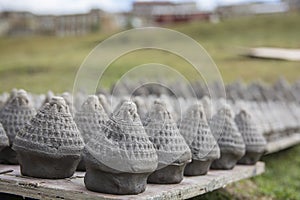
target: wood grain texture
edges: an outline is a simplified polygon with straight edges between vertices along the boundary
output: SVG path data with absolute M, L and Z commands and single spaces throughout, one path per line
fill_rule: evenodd
M 266 152 L 266 154 L 268 154 L 280 151 L 281 150 L 294 146 L 298 144 L 300 144 L 300 133 L 296 133 L 289 136 L 286 136 L 273 141 L 267 143 Z
M 7 165 L 0 165 L 0 188 L 0 192 L 15 194 L 27 197 L 42 199 L 97 199 L 104 200 L 121 199 L 119 200 L 136 199 L 185 199 L 200 195 L 217 189 L 225 186 L 230 183 L 234 182 L 261 174 L 264 172 L 265 166 L 263 162 L 258 162 L 256 165 L 250 166 L 237 165 L 233 170 L 210 170 L 207 175 L 203 176 L 187 177 L 179 184 L 162 185 L 148 184 L 145 192 L 138 195 L 112 195 L 93 192 L 86 189 L 83 182 L 84 172 L 76 172 L 73 177 L 65 179 L 54 180 L 40 179 L 22 176 L 20 174 L 19 166 Z M 8 172 L 2 174 L 1 172 Z M 8 170 L 13 170 L 12 172 Z

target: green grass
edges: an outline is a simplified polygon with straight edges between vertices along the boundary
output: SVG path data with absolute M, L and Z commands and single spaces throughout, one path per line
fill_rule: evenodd
M 196 200 L 201 200 L 214 199 L 218 200 L 229 199 L 237 199 L 241 200 L 248 199 L 276 199 L 295 200 L 300 199 L 300 194 L 299 190 L 300 186 L 300 172 L 299 168 L 300 164 L 300 144 L 298 146 L 273 154 L 263 157 L 262 161 L 266 162 L 266 171 L 263 175 L 253 178 L 232 184 L 225 188 L 201 196 L 193 199 Z
M 276 80 L 278 76 L 285 76 L 289 81 L 294 81 L 300 77 L 299 62 L 292 62 L 284 61 L 252 59 L 239 56 L 240 47 L 249 47 L 264 46 L 294 48 L 300 48 L 299 38 L 300 32 L 300 27 L 298 23 L 300 20 L 300 14 L 294 13 L 290 14 L 286 14 L 251 17 L 245 17 L 238 19 L 231 19 L 217 24 L 213 24 L 206 22 L 198 22 L 167 27 L 182 32 L 198 41 L 204 47 L 211 56 L 219 68 L 225 82 L 231 82 L 239 78 L 248 81 L 256 79 L 261 79 L 267 82 L 272 82 Z M 91 50 L 100 42 L 110 36 L 106 34 L 99 33 L 86 36 L 61 38 L 46 36 L 18 38 L 0 38 L 0 91 L 8 91 L 15 87 L 20 88 L 22 87 L 33 92 L 44 92 L 50 89 L 59 92 L 72 89 L 74 78 L 80 65 Z M 156 62 L 168 65 L 173 67 L 189 77 L 193 77 L 194 71 L 188 69 L 188 64 L 180 58 L 169 53 L 152 50 L 144 50 L 131 53 L 120 58 L 112 64 L 106 73 L 103 82 L 105 87 L 109 86 L 116 80 L 121 77 L 123 73 L 134 66 L 149 62 Z
M 1 54 L 0 58 L 1 62 L 0 67 L 1 91 L 9 90 L 13 87 L 21 88 L 22 87 L 34 92 L 44 92 L 48 89 L 52 89 L 55 91 L 61 91 L 70 87 L 74 78 L 77 69 L 84 58 L 94 46 L 91 42 L 91 38 L 82 37 L 78 38 L 73 37 L 67 38 L 45 37 L 30 37 L 28 38 L 1 38 L 0 43 L 0 50 Z
M 189 26 L 184 26 L 176 29 L 194 38 L 204 46 L 211 55 L 222 73 L 225 82 L 231 82 L 239 77 L 244 80 L 249 81 L 259 78 L 269 82 L 274 82 L 277 77 L 281 75 L 285 76 L 291 81 L 298 79 L 300 74 L 298 69 L 300 65 L 299 62 L 294 62 L 270 60 L 251 59 L 238 56 L 241 47 L 257 47 L 264 46 L 290 48 L 300 48 L 299 38 L 300 32 L 300 26 L 296 25 L 300 18 L 300 14 L 293 13 L 295 14 L 283 14 L 271 16 L 246 17 L 239 19 L 234 19 L 218 24 L 204 24 L 200 25 L 195 23 Z
M 298 146 L 288 150 L 286 150 L 277 154 L 272 154 L 267 156 L 263 159 L 267 164 L 267 168 L 266 172 L 263 176 L 255 178 L 254 180 L 260 190 L 262 194 L 271 196 L 278 199 L 300 199 L 300 194 L 299 190 L 300 186 L 300 172 L 299 168 L 300 164 L 300 146 Z

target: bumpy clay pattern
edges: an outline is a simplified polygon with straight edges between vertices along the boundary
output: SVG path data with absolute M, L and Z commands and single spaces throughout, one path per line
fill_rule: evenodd
M 222 104 L 217 112 L 210 121 L 210 124 L 211 130 L 219 145 L 221 152 L 226 153 L 231 153 L 238 156 L 243 156 L 245 152 L 245 145 L 242 137 L 234 121 L 233 114 L 232 110 L 228 104 Z
M 98 98 L 100 102 L 100 103 L 108 116 L 109 115 L 112 113 L 112 109 L 105 95 L 101 94 L 100 95 L 99 93 Z
M 83 141 L 75 123 L 72 118 L 70 111 L 63 98 L 59 97 L 53 97 L 50 102 L 45 104 L 40 110 L 35 117 L 30 120 L 26 125 L 24 129 L 19 132 L 16 138 L 13 146 L 14 150 L 37 152 L 45 153 L 54 157 L 58 157 L 64 155 L 80 155 L 84 145 Z
M 180 164 L 189 162 L 191 159 L 191 152 L 188 146 L 183 137 L 179 132 L 177 125 L 174 121 L 170 113 L 167 111 L 165 103 L 161 101 L 156 100 L 153 105 L 150 111 L 147 115 L 146 119 L 144 123 L 146 132 L 147 133 L 157 152 L 158 156 L 158 163 L 159 161 L 158 169 L 164 167 L 173 163 Z
M 80 132 L 81 133 L 85 143 L 88 143 L 91 137 L 91 135 L 97 134 L 101 134 L 101 129 L 103 125 L 104 124 L 108 121 L 108 117 L 100 103 L 97 96 L 91 94 L 83 104 L 81 107 L 81 110 L 77 112 L 74 119 Z
M 35 114 L 36 112 L 35 110 L 29 102 L 29 99 L 27 93 L 23 90 L 19 90 L 14 95 L 5 105 L 2 109 L 0 113 L 0 122 L 2 123 L 3 127 L 5 130 L 9 140 L 10 145 L 12 145 L 17 134 L 25 125 Z
M 91 136 L 91 140 L 85 145 L 84 156 L 91 159 L 85 162 L 90 162 L 97 166 L 102 170 L 114 173 L 120 172 L 133 173 L 142 173 L 153 172 L 157 166 L 157 154 L 145 131 L 138 115 L 136 105 L 130 101 L 124 101 L 120 107 L 116 109 L 102 128 L 101 134 L 93 135 Z M 100 167 L 104 165 L 104 168 Z
M 242 109 L 239 114 L 238 113 L 235 117 L 235 121 L 238 128 L 242 136 L 246 146 L 246 151 L 252 152 L 256 152 L 261 153 L 259 152 L 264 152 L 266 147 L 266 141 L 262 134 L 258 132 L 257 127 L 252 118 L 251 114 L 249 114 L 246 110 Z
M 0 150 L 5 147 L 9 146 L 9 141 L 4 129 L 1 123 L 0 124 Z
M 201 100 L 201 102 L 203 106 L 207 121 L 208 120 L 210 120 L 212 118 L 213 114 L 213 107 L 211 99 L 207 96 L 204 96 Z
M 203 107 L 201 103 L 196 103 L 188 108 L 184 115 L 184 116 L 180 124 L 180 132 L 185 139 L 191 150 L 193 160 L 198 160 L 202 161 L 213 160 L 220 158 L 220 150 L 218 145 L 213 135 L 212 134 L 207 122 Z

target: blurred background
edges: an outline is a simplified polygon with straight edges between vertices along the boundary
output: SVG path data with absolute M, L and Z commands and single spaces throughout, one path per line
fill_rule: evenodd
M 201 44 L 212 58 L 218 67 L 225 83 L 231 83 L 237 80 L 242 80 L 246 82 L 261 80 L 267 83 L 274 83 L 280 77 L 285 77 L 291 84 L 300 78 L 300 0 L 194 0 L 143 1 L 125 0 L 120 1 L 114 0 L 0 0 L 0 92 L 8 92 L 13 88 L 23 88 L 30 92 L 37 93 L 46 93 L 49 89 L 57 93 L 72 89 L 76 73 L 84 59 L 97 44 L 114 34 L 128 29 L 152 26 L 164 27 L 179 31 L 189 36 Z M 263 176 L 233 184 L 228 187 L 198 198 L 200 199 L 299 199 L 300 180 L 299 167 L 300 161 L 299 156 L 300 146 L 284 151 L 279 154 L 263 157 L 267 164 L 267 171 Z M 193 72 L 186 61 L 170 53 L 154 50 L 142 50 L 127 54 L 114 61 L 104 75 L 102 87 L 108 88 L 126 72 L 133 67 L 141 64 L 155 62 L 171 66 L 193 80 Z
M 96 45 L 113 34 L 131 28 L 151 26 L 160 26 L 170 28 L 186 34 L 200 43 L 208 52 L 219 68 L 225 83 L 229 83 L 239 79 L 247 82 L 259 79 L 269 83 L 275 82 L 280 75 L 293 82 L 300 77 L 299 62 L 283 58 L 261 59 L 254 56 L 248 55 L 250 47 L 267 47 L 289 49 L 295 49 L 300 48 L 300 0 L 215 0 L 209 1 L 199 0 L 195 1 L 173 0 L 168 1 L 98 0 L 45 0 L 41 3 L 37 0 L 0 0 L 0 92 L 9 91 L 14 87 L 25 88 L 31 92 L 45 92 L 50 89 L 56 92 L 60 92 L 72 89 L 75 74 L 83 60 Z M 182 73 L 193 79 L 193 71 L 189 71 L 185 61 L 167 52 L 147 51 L 133 52 L 116 60 L 105 73 L 103 87 L 108 87 L 132 67 L 143 63 L 156 62 L 172 66 Z

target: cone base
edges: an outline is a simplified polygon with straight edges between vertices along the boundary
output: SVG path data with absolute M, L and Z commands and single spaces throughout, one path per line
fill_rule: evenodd
M 15 165 L 19 164 L 18 160 L 17 159 L 17 155 L 15 151 L 10 147 L 5 147 L 1 150 L 0 155 L 0 163 L 6 164 L 10 164 Z
M 54 158 L 46 154 L 42 154 L 30 152 L 17 151 L 18 157 L 20 163 L 21 173 L 22 175 L 27 176 L 38 178 L 55 179 L 59 179 L 71 177 L 73 175 L 80 160 L 80 156 L 76 155 L 72 155 L 64 156 L 58 158 Z
M 261 157 L 264 153 L 265 152 L 259 152 L 261 153 L 255 152 L 246 152 L 246 153 L 238 162 L 238 164 L 250 165 L 254 165 Z
M 102 170 L 91 168 L 88 166 L 86 166 L 86 173 L 84 178 L 84 182 L 87 189 L 92 191 L 104 193 L 123 195 L 138 194 L 144 192 L 146 188 L 147 180 L 149 173 L 135 173 L 137 174 L 129 173 L 120 173 L 116 174 L 102 171 Z
M 211 169 L 212 169 L 229 170 L 234 168 L 237 162 L 241 157 L 231 153 L 221 153 L 221 157 L 218 159 L 212 162 Z
M 81 156 L 80 162 L 79 162 L 77 167 L 76 170 L 77 171 L 82 171 L 82 172 L 86 171 L 85 163 L 83 158 Z
M 211 165 L 212 161 L 212 160 L 205 161 L 193 160 L 192 161 L 192 162 L 187 164 L 186 168 L 185 166 L 184 175 L 187 176 L 193 176 L 206 175 Z
M 186 164 L 185 162 L 185 164 L 177 165 L 169 165 L 161 169 L 157 170 L 151 174 L 150 175 L 148 178 L 148 183 L 163 184 L 175 184 L 180 183 L 183 179 L 184 167 L 185 169 Z

